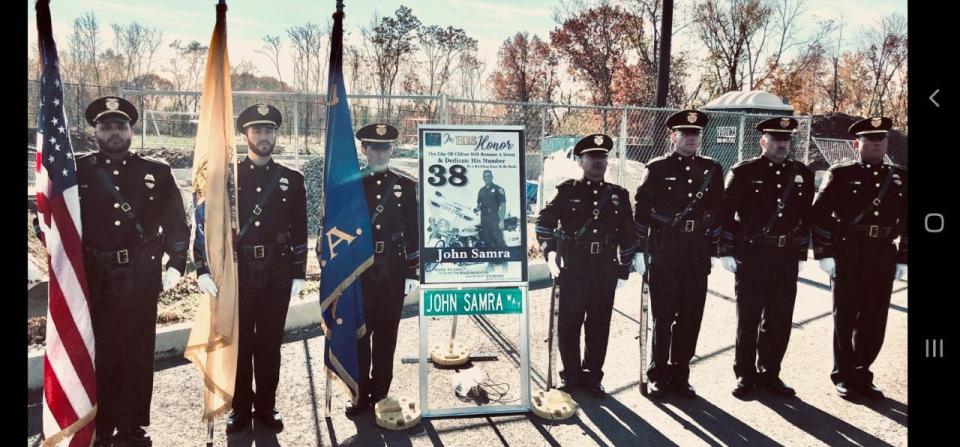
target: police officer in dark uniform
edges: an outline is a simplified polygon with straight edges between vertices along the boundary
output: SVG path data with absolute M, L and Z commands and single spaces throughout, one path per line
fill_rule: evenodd
M 823 180 L 820 191 L 813 205 L 812 218 L 812 233 L 815 258 L 819 260 L 821 268 L 833 278 L 833 305 L 834 328 L 833 346 L 834 364 L 831 378 L 839 395 L 845 397 L 858 393 L 873 399 L 883 398 L 883 393 L 873 382 L 873 374 L 870 369 L 882 346 L 894 279 L 900 278 L 907 270 L 908 229 L 907 214 L 907 172 L 905 168 L 884 161 L 888 143 L 887 136 L 893 122 L 885 116 L 859 120 L 848 129 L 854 137 L 853 146 L 859 151 L 860 161 L 843 163 L 833 166 Z M 899 245 L 893 244 L 899 236 Z
M 594 134 L 581 139 L 574 147 L 574 153 L 584 174 L 583 178 L 564 181 L 558 185 L 556 195 L 540 212 L 535 229 L 551 274 L 559 287 L 558 348 L 563 365 L 561 389 L 568 392 L 577 387 L 583 387 L 594 397 L 603 397 L 606 393 L 601 383 L 615 292 L 628 278 L 630 266 L 636 252 L 636 233 L 627 189 L 604 181 L 608 153 L 614 144 L 608 135 Z M 585 327 L 585 348 L 582 362 L 580 355 L 581 326 Z
M 484 183 L 477 195 L 477 208 L 480 213 L 480 225 L 479 240 L 488 248 L 503 248 L 505 244 L 503 233 L 506 208 L 506 196 L 502 187 L 493 183 L 492 171 L 484 170 L 482 174 Z
M 235 433 L 249 426 L 254 415 L 264 427 L 281 431 L 284 423 L 275 406 L 281 359 L 280 351 L 290 299 L 299 295 L 304 285 L 307 251 L 306 193 L 302 173 L 274 161 L 271 156 L 276 142 L 276 130 L 283 123 L 280 111 L 271 105 L 256 104 L 244 110 L 237 119 L 237 130 L 242 133 L 248 146 L 247 157 L 237 165 L 238 220 L 240 227 L 235 246 L 238 262 L 239 340 L 237 369 L 232 410 L 227 419 L 226 433 Z M 209 273 L 205 255 L 202 229 L 199 224 L 194 244 L 194 254 L 198 275 L 198 286 L 206 293 L 216 297 L 217 289 Z M 252 389 L 255 378 L 256 392 Z
M 692 398 L 697 394 L 689 383 L 689 362 L 694 354 L 703 314 L 707 289 L 707 280 L 711 267 L 711 256 L 715 256 L 719 237 L 718 215 L 723 194 L 722 167 L 714 160 L 697 154 L 701 139 L 701 132 L 708 121 L 707 115 L 697 110 L 683 110 L 668 117 L 666 124 L 671 131 L 670 137 L 673 153 L 648 161 L 646 174 L 637 190 L 635 216 L 639 234 L 638 249 L 646 252 L 650 262 L 649 281 L 653 322 L 652 355 L 647 375 L 649 396 L 663 397 L 666 385 L 672 384 L 683 397 Z M 638 256 L 635 269 L 642 274 L 646 268 L 646 259 Z
M 178 282 L 185 268 L 190 229 L 185 217 L 183 199 L 167 163 L 128 152 L 133 134 L 132 127 L 138 119 L 137 109 L 129 102 L 119 97 L 103 97 L 92 102 L 85 110 L 86 120 L 95 130 L 99 151 L 76 157 L 85 264 L 91 316 L 97 352 L 95 360 L 98 396 L 97 431 L 98 444 L 107 446 L 111 442 L 125 442 L 130 445 L 151 445 L 150 437 L 141 426 L 149 426 L 158 296 L 161 291 L 170 289 Z M 161 264 L 164 252 L 169 256 L 165 275 Z
M 814 193 L 814 175 L 802 162 L 789 159 L 791 136 L 799 124 L 795 118 L 778 116 L 761 122 L 755 127 L 762 135 L 759 142 L 762 149 L 761 156 L 735 165 L 728 174 L 724 202 L 720 216 L 721 230 L 719 253 L 721 265 L 736 275 L 737 332 L 734 371 L 738 380 L 733 392 L 734 397 L 744 398 L 760 383 L 777 394 L 792 396 L 796 392 L 779 378 L 780 367 L 790 336 L 799 270 L 806 258 L 809 244 L 809 215 Z
M 398 330 L 405 295 L 418 286 L 419 244 L 417 185 L 414 180 L 388 168 L 394 145 L 399 133 L 396 128 L 388 124 L 374 123 L 360 128 L 355 135 L 361 143 L 361 150 L 367 161 L 367 166 L 363 171 L 363 185 L 373 230 L 375 263 L 361 275 L 366 333 L 358 341 L 358 354 L 360 374 L 358 399 L 356 404 L 348 403 L 345 413 L 351 416 L 359 414 L 387 396 L 390 388 Z

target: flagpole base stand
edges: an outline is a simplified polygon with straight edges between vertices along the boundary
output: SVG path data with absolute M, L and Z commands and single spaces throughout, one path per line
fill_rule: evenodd
M 388 430 L 405 430 L 415 426 L 421 421 L 421 411 L 417 403 L 406 398 L 397 399 L 392 397 L 387 397 L 376 403 L 374 409 L 377 425 Z
M 558 389 L 551 389 L 547 391 L 541 390 L 532 396 L 531 402 L 532 406 L 532 412 L 538 417 L 549 420 L 565 420 L 575 415 L 578 409 L 578 405 L 569 394 Z
M 470 351 L 459 343 L 455 342 L 451 345 L 441 346 L 436 344 L 430 355 L 430 359 L 434 364 L 442 366 L 459 366 L 467 363 L 470 359 Z

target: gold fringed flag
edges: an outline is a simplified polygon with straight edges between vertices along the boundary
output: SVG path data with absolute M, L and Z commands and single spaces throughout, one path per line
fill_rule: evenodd
M 201 262 L 205 263 L 218 289 L 218 296 L 203 295 L 184 355 L 197 367 L 204 380 L 204 403 L 203 420 L 208 421 L 226 412 L 231 406 L 234 393 L 239 341 L 238 292 L 238 270 L 234 244 L 237 230 L 236 160 L 230 68 L 226 43 L 226 4 L 216 5 L 216 23 L 209 49 L 205 74 L 193 164 L 193 180 L 196 226 L 195 253 L 205 253 Z

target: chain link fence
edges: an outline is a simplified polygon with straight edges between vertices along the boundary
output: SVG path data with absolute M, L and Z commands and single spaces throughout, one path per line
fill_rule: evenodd
M 581 137 L 595 133 L 606 133 L 614 139 L 615 147 L 611 154 L 607 178 L 632 191 L 638 186 L 648 161 L 669 152 L 669 132 L 664 124 L 668 116 L 678 110 L 624 106 L 618 107 L 567 104 L 472 100 L 438 96 L 347 95 L 355 129 L 370 122 L 388 122 L 397 127 L 400 133 L 394 157 L 394 167 L 413 176 L 418 175 L 418 124 L 523 125 L 526 130 L 525 176 L 535 192 L 537 203 L 529 209 L 534 215 L 550 194 L 558 176 L 572 176 L 570 150 Z M 117 95 L 134 103 L 140 112 L 140 119 L 134 127 L 135 136 L 132 148 L 179 160 L 170 164 L 175 168 L 190 168 L 199 113 L 200 92 L 139 90 L 70 84 L 65 84 L 66 112 L 74 134 L 93 134 L 83 118 L 83 110 L 90 101 L 102 95 Z M 288 92 L 239 92 L 234 92 L 234 116 L 255 103 L 270 103 L 282 112 L 284 122 L 278 133 L 276 159 L 298 169 L 309 170 L 308 181 L 318 184 L 310 194 L 311 214 L 318 214 L 318 202 L 322 203 L 321 179 L 315 171 L 322 173 L 322 155 L 326 116 L 324 95 Z M 759 134 L 755 129 L 756 124 L 776 114 L 764 115 L 706 110 L 710 120 L 703 133 L 701 154 L 715 159 L 727 170 L 737 162 L 759 156 Z M 797 116 L 799 127 L 792 141 L 792 158 L 809 163 L 811 117 Z M 28 124 L 35 125 L 39 90 L 38 81 L 28 81 Z M 843 145 L 819 139 L 827 148 L 825 155 L 831 162 L 845 157 Z M 243 154 L 244 146 L 238 132 L 237 149 Z M 554 169 L 550 166 L 567 166 L 566 170 Z M 28 156 L 28 172 L 33 168 Z

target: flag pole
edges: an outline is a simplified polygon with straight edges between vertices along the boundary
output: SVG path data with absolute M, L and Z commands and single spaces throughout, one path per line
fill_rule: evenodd
M 331 372 L 325 363 L 324 367 L 325 371 L 325 418 L 330 420 L 332 411 L 331 410 L 332 407 Z M 342 0 L 336 0 L 336 10 L 335 15 L 343 15 L 344 4 Z M 327 108 L 327 124 L 329 127 L 329 117 L 331 105 L 329 99 L 326 104 Z M 328 351 L 330 348 L 325 339 L 325 347 Z M 328 140 L 325 144 L 329 144 Z
M 214 447 L 214 418 L 210 418 L 207 422 L 206 430 L 207 432 L 206 447 Z M 226 6 L 226 1 L 224 0 L 218 0 L 218 6 Z

